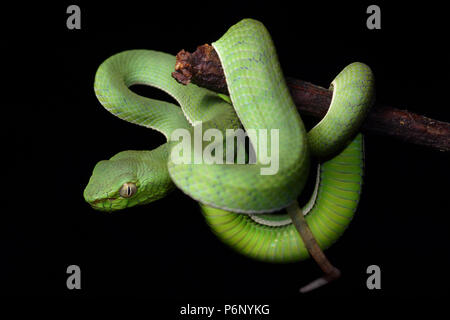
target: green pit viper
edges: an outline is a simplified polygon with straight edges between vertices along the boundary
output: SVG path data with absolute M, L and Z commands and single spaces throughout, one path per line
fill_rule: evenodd
M 306 220 L 320 247 L 325 250 L 341 236 L 355 213 L 360 197 L 364 162 L 363 139 L 359 128 L 374 100 L 374 79 L 371 69 L 363 63 L 353 63 L 344 68 L 329 86 L 333 93 L 331 105 L 325 117 L 307 133 L 286 85 L 271 37 L 262 23 L 252 19 L 244 19 L 229 29 L 213 46 L 221 61 L 229 92 L 229 98 L 192 84 L 184 85 L 177 83 L 171 75 L 175 65 L 175 57 L 169 54 L 147 50 L 132 50 L 119 53 L 103 62 L 96 73 L 94 87 L 97 98 L 106 109 L 121 119 L 159 131 L 167 137 L 167 143 L 151 151 L 123 151 L 109 159 L 98 162 L 83 193 L 85 199 L 95 210 L 112 211 L 149 203 L 163 197 L 176 187 L 198 202 L 209 226 L 220 239 L 244 255 L 267 262 L 290 262 L 308 258 L 309 254 L 289 215 L 280 211 L 294 202 L 302 191 L 309 173 L 311 158 L 318 159 L 316 184 L 310 199 L 302 209 Z M 263 166 L 259 158 L 255 164 L 241 164 L 175 163 L 170 155 L 176 143 L 170 138 L 176 129 L 184 129 L 191 132 L 200 122 L 204 128 L 231 129 L 276 129 L 279 133 L 279 169 L 276 174 L 268 175 L 261 174 Z M 128 88 L 135 84 L 144 84 L 163 90 L 174 98 L 181 106 L 137 95 Z M 251 144 L 258 143 L 250 137 Z

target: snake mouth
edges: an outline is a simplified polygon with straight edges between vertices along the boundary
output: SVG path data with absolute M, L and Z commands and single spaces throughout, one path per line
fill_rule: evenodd
M 118 198 L 114 198 L 110 197 L 111 198 L 107 198 L 97 199 L 95 200 L 90 203 L 91 207 L 97 210 L 106 211 L 112 211 L 112 207 L 113 201 L 117 199 Z
M 97 199 L 91 202 L 92 205 L 95 205 L 102 202 L 109 201 L 113 201 L 117 199 L 118 198 L 104 198 L 100 199 Z

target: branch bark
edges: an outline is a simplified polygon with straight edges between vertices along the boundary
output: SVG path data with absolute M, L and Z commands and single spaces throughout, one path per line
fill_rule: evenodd
M 369 114 L 362 128 L 362 132 L 387 136 L 409 143 L 423 146 L 445 152 L 450 151 L 450 123 L 436 120 L 411 112 L 387 106 L 375 105 Z M 172 74 L 177 81 L 184 84 L 191 82 L 214 91 L 227 94 L 228 92 L 222 67 L 217 54 L 212 46 L 206 45 L 200 46 L 192 54 L 183 50 L 178 53 L 175 70 Z M 294 101 L 300 113 L 319 119 L 324 117 L 330 104 L 332 96 L 332 91 L 305 81 L 287 77 L 286 81 Z

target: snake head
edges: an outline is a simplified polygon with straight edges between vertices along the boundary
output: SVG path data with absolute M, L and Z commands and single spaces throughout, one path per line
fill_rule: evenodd
M 115 211 L 138 205 L 147 204 L 163 197 L 175 188 L 168 171 L 167 166 L 167 158 L 160 156 L 166 154 L 162 148 L 149 151 L 124 151 L 117 154 L 110 159 L 98 162 L 94 168 L 92 175 L 84 191 L 84 198 L 94 209 L 102 211 Z
M 140 187 L 140 182 L 137 175 L 136 165 L 133 161 L 117 160 L 104 160 L 97 163 L 87 186 L 84 191 L 84 199 L 95 209 L 103 211 L 111 211 L 120 210 L 133 205 L 140 201 L 138 191 Z

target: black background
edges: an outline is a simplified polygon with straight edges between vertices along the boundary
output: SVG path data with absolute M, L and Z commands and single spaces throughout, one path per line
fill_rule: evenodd
M 4 95 L 9 98 L 6 116 L 2 121 L 6 130 L 5 144 L 14 148 L 5 158 L 8 164 L 2 190 L 0 292 L 4 295 L 38 295 L 91 297 L 124 295 L 149 298 L 156 308 L 161 300 L 173 304 L 167 311 L 174 316 L 182 303 L 254 302 L 283 305 L 290 301 L 315 300 L 324 297 L 365 298 L 433 296 L 448 294 L 449 278 L 444 276 L 450 266 L 449 254 L 448 154 L 373 135 L 366 136 L 366 175 L 362 198 L 357 214 L 343 237 L 325 253 L 343 274 L 339 281 L 305 296 L 298 294 L 299 287 L 320 275 L 320 270 L 313 261 L 284 265 L 265 264 L 250 260 L 234 252 L 215 238 L 206 225 L 196 203 L 177 190 L 166 198 L 146 206 L 109 214 L 94 211 L 83 201 L 82 192 L 96 162 L 128 149 L 151 149 L 165 142 L 162 135 L 120 120 L 103 109 L 93 93 L 94 74 L 101 62 L 113 54 L 129 49 L 152 49 L 175 54 L 181 49 L 192 51 L 198 45 L 215 41 L 232 25 L 247 16 L 263 21 L 273 37 L 285 75 L 302 79 L 326 87 L 342 68 L 353 61 L 363 61 L 373 69 L 377 82 L 377 102 L 416 112 L 440 120 L 449 121 L 446 82 L 439 79 L 448 61 L 448 49 L 444 47 L 445 22 L 442 8 L 407 5 L 394 6 L 379 2 L 382 14 L 382 30 L 366 29 L 366 8 L 370 3 L 349 4 L 263 3 L 176 3 L 172 2 L 139 4 L 126 1 L 121 4 L 107 3 L 95 6 L 85 2 L 67 2 L 51 5 L 21 3 L 4 11 L 2 51 L 6 52 L 4 70 L 12 71 L 5 80 L 11 85 Z M 66 267 L 72 264 L 80 265 L 82 273 L 82 290 L 69 291 L 66 287 Z M 372 264 L 380 265 L 382 274 L 382 290 L 368 290 L 366 268 Z M 81 30 L 68 30 L 66 8 L 74 3 L 81 7 Z M 168 96 L 153 89 L 133 87 L 139 94 L 170 100 Z

